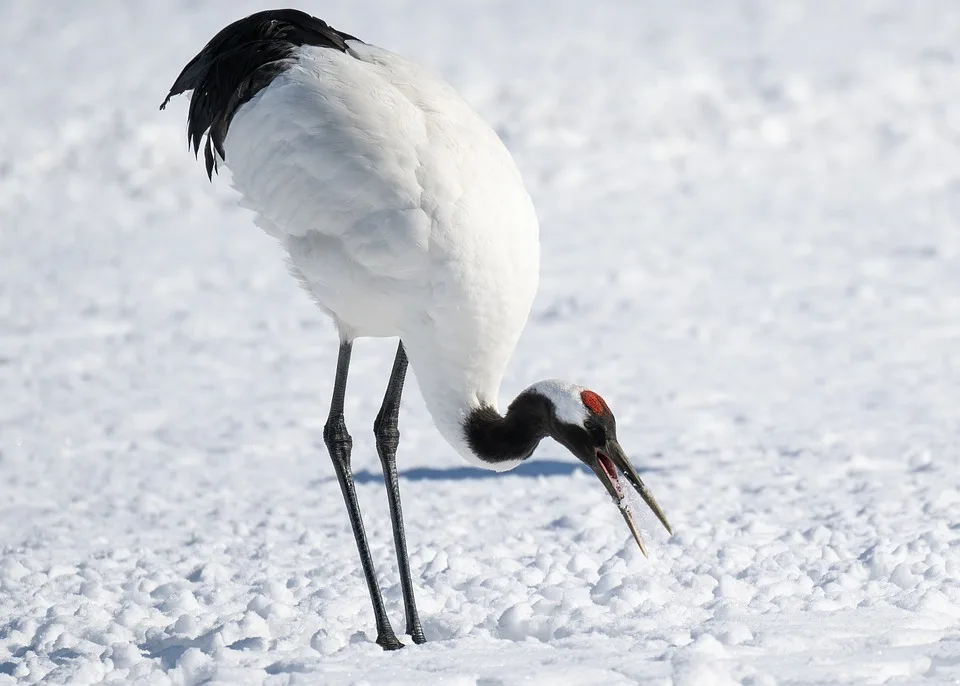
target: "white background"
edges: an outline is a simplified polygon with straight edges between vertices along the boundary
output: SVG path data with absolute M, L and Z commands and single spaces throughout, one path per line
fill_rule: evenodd
M 388 654 L 379 650 L 352 536 L 322 438 L 336 356 L 336 334 L 284 270 L 280 251 L 238 207 L 224 177 L 209 184 L 185 143 L 186 98 L 156 110 L 183 65 L 225 24 L 263 6 L 253 2 L 6 0 L 0 33 L 0 683 L 294 684 L 677 684 L 942 684 L 960 680 L 960 479 L 957 468 L 960 433 L 960 7 L 945 1 L 800 2 L 466 0 L 441 2 L 305 1 L 300 6 L 347 32 L 420 61 L 448 79 L 494 125 L 518 160 L 542 218 L 543 264 L 540 294 L 507 376 L 502 403 L 536 379 L 561 376 L 601 392 L 617 415 L 620 437 L 675 526 L 672 538 L 644 519 L 652 559 L 644 561 L 601 485 L 552 442 L 514 474 L 490 475 L 463 465 L 432 428 L 413 381 L 403 402 L 399 461 L 412 563 L 428 644 Z M 362 341 L 355 347 L 347 407 L 360 497 L 389 611 L 403 632 L 398 578 L 371 427 L 389 373 L 394 341 Z

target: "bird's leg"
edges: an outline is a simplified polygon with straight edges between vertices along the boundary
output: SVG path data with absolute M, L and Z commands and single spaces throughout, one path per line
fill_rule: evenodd
M 346 505 L 351 525 L 358 549 L 375 616 L 378 636 L 376 642 L 386 650 L 398 649 L 404 645 L 397 639 L 385 610 L 362 520 L 350 463 L 352 440 L 346 428 L 343 415 L 344 397 L 352 347 L 352 342 L 343 342 L 340 347 L 329 417 L 324 428 L 324 437 Z
M 402 342 L 398 346 L 397 353 L 382 405 L 374 424 L 374 431 L 378 453 L 382 466 L 387 489 L 389 507 L 398 562 L 406 619 L 406 630 L 416 644 L 424 643 L 425 639 L 416 607 L 402 516 L 396 459 L 396 454 L 399 442 L 398 420 L 400 403 L 408 362 Z

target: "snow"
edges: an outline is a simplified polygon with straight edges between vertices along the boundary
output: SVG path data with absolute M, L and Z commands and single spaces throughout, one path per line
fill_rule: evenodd
M 960 680 L 960 454 L 960 205 L 958 53 L 960 13 L 945 3 L 886 0 L 810 3 L 507 0 L 426 2 L 331 0 L 300 5 L 345 31 L 412 57 L 442 74 L 494 125 L 515 155 L 537 204 L 544 242 L 541 290 L 505 383 L 503 402 L 537 379 L 562 377 L 600 392 L 618 417 L 618 435 L 677 531 L 668 540 L 651 514 L 637 509 L 652 558 L 645 561 L 602 486 L 558 446 L 544 443 L 532 461 L 505 475 L 464 466 L 433 429 L 413 381 L 401 409 L 401 479 L 410 551 L 427 645 L 381 652 L 347 519 L 321 436 L 337 353 L 334 330 L 285 272 L 278 248 L 252 224 L 223 180 L 212 185 L 185 148 L 185 99 L 156 110 L 179 69 L 223 24 L 263 6 L 250 2 L 10 1 L 0 26 L 0 228 L 0 684 L 606 684 L 945 684 Z M 371 428 L 392 361 L 394 341 L 365 341 L 356 346 L 346 405 L 361 504 L 394 628 L 403 631 L 400 587 Z

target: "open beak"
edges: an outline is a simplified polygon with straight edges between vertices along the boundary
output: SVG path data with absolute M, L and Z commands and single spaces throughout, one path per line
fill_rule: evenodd
M 637 492 L 646 504 L 651 509 L 668 532 L 672 535 L 672 529 L 665 515 L 652 494 L 643 483 L 635 469 L 616 440 L 611 438 L 603 448 L 596 449 L 596 459 L 593 463 L 593 469 L 616 503 L 640 548 L 646 558 L 647 552 L 622 488 L 619 473 L 623 476 Z

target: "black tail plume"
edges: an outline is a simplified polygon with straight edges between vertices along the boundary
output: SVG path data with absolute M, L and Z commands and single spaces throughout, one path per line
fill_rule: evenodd
M 207 44 L 183 69 L 160 106 L 162 111 L 172 97 L 193 90 L 188 113 L 188 142 L 197 156 L 205 133 L 204 152 L 206 170 L 210 180 L 217 167 L 216 155 L 225 160 L 224 142 L 231 120 L 240 107 L 273 81 L 276 76 L 288 68 L 295 49 L 306 44 L 347 52 L 346 40 L 359 40 L 348 34 L 335 30 L 323 21 L 298 10 L 282 9 L 259 12 L 234 22 L 217 33 Z

